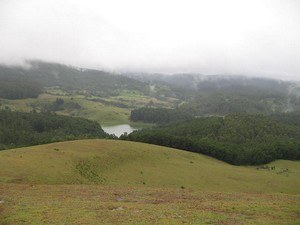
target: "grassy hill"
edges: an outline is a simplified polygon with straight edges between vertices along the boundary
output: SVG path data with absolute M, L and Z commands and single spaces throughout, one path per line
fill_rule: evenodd
M 299 224 L 300 180 L 300 162 L 282 161 L 276 161 L 268 165 L 256 167 L 233 166 L 203 155 L 169 148 L 146 144 L 123 141 L 109 140 L 79 140 L 23 148 L 0 151 L 0 225 L 26 224 L 35 225 L 40 224 L 63 225 L 72 224 L 77 225 L 92 224 L 192 224 Z
M 239 167 L 230 165 L 203 155 L 153 145 L 123 141 L 105 140 L 81 140 L 8 150 L 0 151 L 0 181 L 10 183 L 61 184 L 98 184 L 120 186 L 137 186 L 186 188 L 203 190 L 233 192 L 280 193 L 299 194 L 300 186 L 300 162 L 276 161 L 270 164 L 275 167 L 274 171 L 257 167 Z

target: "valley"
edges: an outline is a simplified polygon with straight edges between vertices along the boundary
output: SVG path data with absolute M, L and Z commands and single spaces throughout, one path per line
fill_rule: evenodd
M 261 0 L 257 1 L 217 0 L 167 0 L 163 1 L 79 0 L 28 0 L 18 1 L 0 0 L 0 225 L 300 225 L 300 0 Z
M 31 98 L 16 100 L 4 99 L 0 99 L 0 110 L 8 109 L 15 111 L 30 112 L 34 110 L 38 112 L 47 111 L 47 108 L 55 103 L 56 99 L 61 99 L 65 102 L 58 109 L 54 111 L 56 114 L 80 117 L 96 121 L 102 125 L 111 126 L 121 124 L 126 124 L 139 125 L 143 127 L 144 123 L 142 122 L 136 122 L 130 121 L 130 113 L 133 108 L 145 105 L 150 102 L 154 102 L 155 105 L 165 107 L 173 107 L 174 101 L 173 99 L 161 101 L 148 96 L 145 96 L 137 94 L 130 94 L 132 95 L 125 94 L 122 96 L 106 98 L 94 97 L 87 97 L 83 95 L 69 95 L 65 93 L 59 94 L 53 91 L 47 91 L 47 92 L 39 95 L 38 98 Z M 60 91 L 60 89 L 56 89 L 56 91 Z
M 137 77 L 130 74 L 116 74 L 109 72 L 77 68 L 55 63 L 32 61 L 30 68 L 0 66 L 0 225 L 26 224 L 30 225 L 51 224 L 175 224 L 299 224 L 300 191 L 300 125 L 299 114 L 300 104 L 298 83 L 258 78 L 191 75 L 157 75 L 141 74 Z

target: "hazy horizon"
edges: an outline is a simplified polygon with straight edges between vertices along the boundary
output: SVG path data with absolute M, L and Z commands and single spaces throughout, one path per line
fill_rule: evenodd
M 1 0 L 0 5 L 0 63 L 9 64 L 20 64 L 26 59 L 30 59 L 62 63 L 83 68 L 92 68 L 118 72 L 171 73 L 195 73 L 207 75 L 224 74 L 267 77 L 285 80 L 300 80 L 300 2 L 296 0 L 265 0 L 243 1 L 233 0 L 223 1 L 219 0 L 205 1 L 188 0 L 164 1 L 139 1 L 135 0 L 123 1 L 114 0 L 110 1 L 68 1 L 48 0 L 44 1 L 32 0 Z

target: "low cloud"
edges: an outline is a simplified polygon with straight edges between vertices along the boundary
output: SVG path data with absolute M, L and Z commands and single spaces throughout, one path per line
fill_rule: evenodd
M 167 73 L 188 72 L 207 74 L 239 74 L 271 77 L 300 80 L 300 2 L 296 0 L 255 0 L 251 1 L 231 0 L 225 1 L 219 0 L 205 1 L 189 0 L 185 1 L 181 0 L 150 1 L 136 0 L 121 1 L 115 0 L 108 1 L 72 0 L 61 1 L 55 0 L 1 0 L 0 5 L 0 62 L 8 64 L 20 63 L 26 59 L 35 59 L 59 62 L 82 67 L 88 67 L 120 71 L 163 72 Z

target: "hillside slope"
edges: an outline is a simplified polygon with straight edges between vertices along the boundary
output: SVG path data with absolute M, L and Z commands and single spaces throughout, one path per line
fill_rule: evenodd
M 229 192 L 276 193 L 300 194 L 300 162 L 276 161 L 269 166 L 276 166 L 273 170 L 266 167 L 251 167 L 233 166 L 200 154 L 146 144 L 123 141 L 107 140 L 79 140 L 15 149 L 0 151 L 0 183 L 25 183 L 48 184 L 96 184 L 114 186 L 135 186 L 175 188 Z
M 0 65 L 0 97 L 10 99 L 19 99 L 31 97 L 36 97 L 41 94 L 44 87 L 58 86 L 69 93 L 78 92 L 86 92 L 86 93 L 98 96 L 111 96 L 118 95 L 121 90 L 128 89 L 148 93 L 149 89 L 147 84 L 127 77 L 117 75 L 107 72 L 97 70 L 85 69 L 81 69 L 57 63 L 50 63 L 38 61 L 28 61 L 28 68 L 24 68 L 15 66 L 7 67 L 9 66 Z
M 283 81 L 264 78 L 259 78 L 239 76 L 211 75 L 207 76 L 196 74 L 175 74 L 170 76 L 162 75 L 149 74 L 143 76 L 143 81 L 151 80 L 153 82 L 164 82 L 173 87 L 179 87 L 187 91 L 191 91 L 189 100 L 179 106 L 168 113 L 160 116 L 162 109 L 154 111 L 148 108 L 143 108 L 142 113 L 138 110 L 134 110 L 131 119 L 134 121 L 142 121 L 154 123 L 164 123 L 169 122 L 167 117 L 172 116 L 171 121 L 184 119 L 173 115 L 174 114 L 185 114 L 195 117 L 217 115 L 222 116 L 231 113 L 243 112 L 268 114 L 288 112 L 300 110 L 300 83 L 291 81 Z

